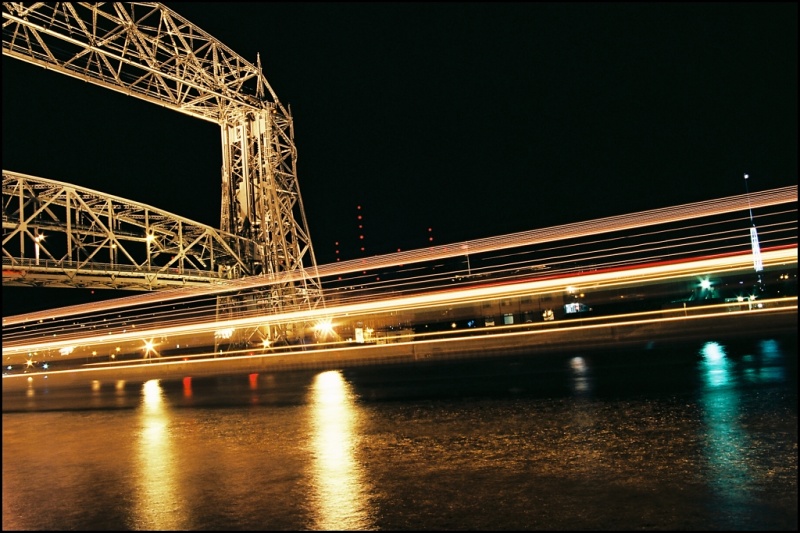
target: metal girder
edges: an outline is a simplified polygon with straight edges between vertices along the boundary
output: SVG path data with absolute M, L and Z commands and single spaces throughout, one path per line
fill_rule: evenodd
M 228 113 L 243 109 L 257 111 L 265 108 L 265 90 L 273 103 L 280 105 L 277 98 L 258 67 L 243 59 L 219 41 L 162 4 L 146 2 L 85 3 L 79 2 L 25 3 L 3 2 L 3 54 L 125 94 L 143 99 L 201 119 L 217 123 L 225 122 Z
M 144 204 L 64 183 L 3 170 L 2 188 L 3 240 L 3 285 L 115 288 L 149 290 L 178 285 L 205 285 L 250 274 L 248 265 L 235 249 L 248 247 L 245 239 Z
M 316 265 L 297 180 L 296 155 L 291 114 L 283 107 L 262 73 L 259 59 L 255 65 L 245 60 L 210 35 L 160 3 L 141 2 L 85 3 L 56 2 L 30 4 L 3 2 L 3 54 L 220 125 L 222 132 L 222 195 L 220 235 L 226 235 L 235 260 L 235 275 L 304 273 L 307 266 L 316 274 Z M 317 275 L 302 275 L 301 281 L 273 287 L 270 301 L 275 308 L 285 303 L 316 305 L 322 293 Z M 95 242 L 108 242 L 101 231 Z

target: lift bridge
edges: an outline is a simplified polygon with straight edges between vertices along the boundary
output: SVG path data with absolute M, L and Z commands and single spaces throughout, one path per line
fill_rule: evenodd
M 145 2 L 83 3 L 3 3 L 3 54 L 66 75 L 220 125 L 222 141 L 222 191 L 220 228 L 213 228 L 151 206 L 49 179 L 3 170 L 3 286 L 103 288 L 148 291 L 178 286 L 202 286 L 257 275 L 285 281 L 265 285 L 257 300 L 268 311 L 291 307 L 315 307 L 324 303 L 298 184 L 293 126 L 290 110 L 283 106 L 262 73 L 259 56 L 254 66 L 216 39 L 162 4 Z

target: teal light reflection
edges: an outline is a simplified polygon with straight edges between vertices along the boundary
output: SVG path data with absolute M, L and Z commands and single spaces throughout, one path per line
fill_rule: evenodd
M 736 384 L 735 365 L 730 359 L 724 346 L 715 342 L 707 342 L 700 351 L 701 358 L 698 369 L 704 385 L 700 391 L 699 405 L 702 409 L 704 422 L 703 428 L 705 444 L 704 449 L 709 477 L 711 485 L 729 508 L 737 508 L 737 502 L 747 501 L 747 484 L 750 477 L 747 455 L 750 444 L 747 433 L 742 429 L 739 418 L 740 414 L 741 392 Z
M 724 347 L 718 343 L 714 342 L 707 342 L 700 351 L 703 358 L 701 365 L 701 372 L 705 382 L 706 386 L 714 388 L 729 384 L 731 370 L 729 361 L 727 360 Z
M 753 383 L 784 382 L 786 380 L 785 367 L 783 359 L 783 353 L 778 342 L 773 339 L 766 339 L 758 342 L 758 349 L 755 354 L 745 356 L 742 361 L 748 365 L 743 370 L 743 378 L 747 381 Z

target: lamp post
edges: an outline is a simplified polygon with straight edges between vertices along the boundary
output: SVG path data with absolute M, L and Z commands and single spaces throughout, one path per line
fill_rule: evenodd
M 151 244 L 155 237 L 152 233 L 148 233 L 146 237 L 146 241 L 147 263 L 147 267 L 149 271 L 151 267 Z
M 35 247 L 35 265 L 39 267 L 40 261 L 39 262 L 40 257 L 40 241 L 43 240 L 43 236 L 38 234 L 34 237 Z
M 745 187 L 748 203 L 749 215 L 751 223 L 750 232 L 751 248 L 753 256 L 754 271 L 758 273 L 758 284 L 759 290 L 763 290 L 761 274 L 760 273 L 763 269 L 763 265 L 760 253 L 760 247 L 756 228 L 753 216 L 749 193 L 748 181 L 749 175 L 744 173 Z

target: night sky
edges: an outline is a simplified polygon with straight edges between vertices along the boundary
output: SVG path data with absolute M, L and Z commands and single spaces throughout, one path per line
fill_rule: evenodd
M 357 206 L 362 205 L 366 256 L 427 246 L 429 233 L 439 245 L 744 193 L 743 173 L 748 173 L 750 191 L 797 184 L 797 3 L 788 3 L 256 3 L 168 3 L 167 5 L 253 63 L 260 52 L 265 76 L 283 104 L 291 106 L 298 157 L 298 177 L 314 249 L 319 263 L 333 262 L 337 239 L 343 251 L 357 240 Z M 220 136 L 218 126 L 3 56 L 3 168 L 80 185 L 140 201 L 218 228 L 220 208 Z

